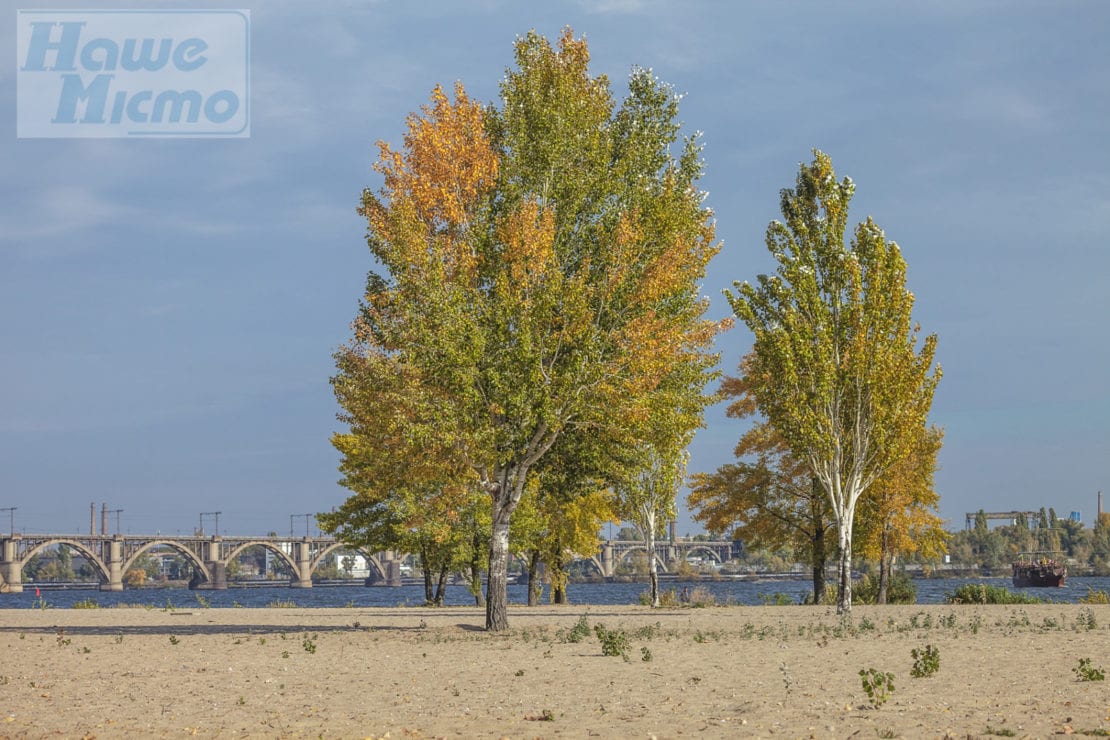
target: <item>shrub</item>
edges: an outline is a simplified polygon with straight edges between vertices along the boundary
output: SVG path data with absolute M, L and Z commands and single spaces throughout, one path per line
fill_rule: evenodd
M 630 646 L 629 638 L 626 632 L 619 628 L 611 630 L 606 629 L 600 622 L 594 626 L 594 630 L 601 644 L 603 656 L 622 657 L 625 661 L 629 660 L 628 653 Z
M 1100 668 L 1091 667 L 1091 662 L 1089 658 L 1081 658 L 1078 667 L 1073 669 L 1078 681 L 1101 681 L 1105 680 L 1105 672 Z
M 917 603 L 916 594 L 916 587 L 910 577 L 903 573 L 891 574 L 888 584 L 886 604 L 913 604 Z M 876 604 L 879 588 L 879 578 L 870 574 L 865 574 L 860 580 L 853 585 L 853 602 L 859 604 Z
M 895 689 L 894 682 L 894 675 L 888 672 L 884 673 L 873 669 L 861 669 L 859 673 L 862 685 L 870 700 L 873 707 L 878 710 L 888 699 Z
M 911 676 L 916 677 L 928 677 L 933 675 L 939 670 L 940 664 L 939 649 L 927 644 L 920 652 L 917 648 L 911 650 L 911 656 L 914 662 L 911 672 Z
M 1110 595 L 1108 595 L 1107 591 L 1101 590 L 1095 591 L 1088 586 L 1088 591 L 1086 596 L 1079 599 L 1077 603 L 1094 604 L 1110 604 Z
M 1045 603 L 1042 599 L 1007 589 L 986 584 L 964 584 L 951 593 L 945 594 L 945 602 L 951 604 L 1030 604 Z
M 574 627 L 567 631 L 563 636 L 565 642 L 572 643 L 579 643 L 590 635 L 590 627 L 586 616 L 582 615 Z

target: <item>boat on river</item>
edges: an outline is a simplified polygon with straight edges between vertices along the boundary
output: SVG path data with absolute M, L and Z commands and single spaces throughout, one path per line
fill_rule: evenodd
M 1066 584 L 1067 570 L 1062 558 L 1063 553 L 1053 551 L 1019 552 L 1018 559 L 1012 563 L 1012 580 L 1014 587 L 1062 587 Z

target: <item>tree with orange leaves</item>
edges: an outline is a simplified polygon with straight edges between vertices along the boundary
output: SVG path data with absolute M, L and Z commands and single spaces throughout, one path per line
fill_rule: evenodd
M 703 523 L 712 532 L 724 532 L 752 547 L 771 549 L 789 546 L 799 559 L 811 565 L 814 603 L 821 603 L 825 589 L 825 568 L 833 546 L 829 535 L 834 523 L 827 494 L 816 482 L 807 464 L 793 455 L 784 438 L 764 420 L 758 420 L 741 438 L 735 448 L 736 462 L 725 464 L 712 473 L 696 473 L 692 477 L 688 503 L 695 519 Z M 719 393 L 731 401 L 726 411 L 728 416 L 742 420 L 758 417 L 758 409 L 751 388 L 750 366 L 753 359 L 750 355 L 740 360 L 741 377 L 725 377 Z
M 360 212 L 368 219 L 368 243 L 385 274 L 371 274 L 353 340 L 337 352 L 334 386 L 349 431 L 333 438 L 343 457 L 344 483 L 358 496 L 378 497 L 383 490 L 420 490 L 441 500 L 463 500 L 475 489 L 488 496 L 492 521 L 486 623 L 488 630 L 507 630 L 506 589 L 510 521 L 538 464 L 560 440 L 574 439 L 576 454 L 600 469 L 643 440 L 685 439 L 700 423 L 716 359 L 709 346 L 724 324 L 708 321 L 698 284 L 717 248 L 711 216 L 695 183 L 702 172 L 697 138 L 686 138 L 676 159 L 669 149 L 678 140 L 677 96 L 645 70 L 633 71 L 625 101 L 616 106 L 606 78 L 589 76 L 587 44 L 567 30 L 555 47 L 533 31 L 516 42 L 516 68 L 508 71 L 501 87 L 501 106 L 481 107 L 457 84 L 453 103 L 439 87 L 421 113 L 410 116 L 402 151 L 382 144 L 376 169 L 385 179 L 379 192 L 365 191 Z
M 935 513 L 940 499 L 934 487 L 934 476 L 937 466 L 937 455 L 942 445 L 943 431 L 936 426 L 920 427 L 918 438 L 912 443 L 907 456 L 895 464 L 877 479 L 861 502 L 859 533 L 862 555 L 879 563 L 879 585 L 875 603 L 885 604 L 895 555 L 919 552 L 926 557 L 936 557 L 943 554 L 948 535 L 943 528 L 943 520 Z

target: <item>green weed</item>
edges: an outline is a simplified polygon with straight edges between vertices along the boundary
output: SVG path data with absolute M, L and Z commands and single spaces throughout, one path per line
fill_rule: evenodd
M 1091 666 L 1090 658 L 1083 658 L 1079 660 L 1079 665 L 1073 671 L 1079 681 L 1101 681 L 1105 680 L 1105 672 L 1100 668 L 1096 668 Z
M 873 669 L 861 669 L 859 673 L 861 680 L 862 686 L 874 708 L 879 709 L 889 698 L 895 689 L 893 673 L 888 672 L 884 673 Z
M 911 649 L 911 656 L 914 662 L 911 671 L 911 676 L 919 678 L 932 676 L 939 671 L 940 665 L 939 649 L 927 644 L 924 649 L 920 650 L 916 649 Z

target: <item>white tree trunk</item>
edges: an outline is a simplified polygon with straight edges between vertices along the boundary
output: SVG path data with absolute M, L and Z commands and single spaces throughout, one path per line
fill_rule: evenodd
M 493 517 L 486 601 L 486 629 L 492 631 L 504 631 L 508 629 L 507 609 L 507 568 L 509 552 L 509 527 L 511 512 L 508 500 L 501 503 L 495 495 L 493 503 Z

